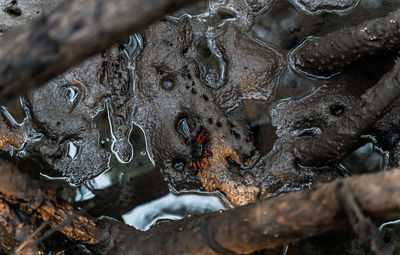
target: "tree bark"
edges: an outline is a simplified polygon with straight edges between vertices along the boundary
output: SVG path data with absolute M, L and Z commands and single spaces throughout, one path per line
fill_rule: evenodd
M 366 56 L 376 55 L 387 52 L 394 52 L 400 50 L 400 9 L 384 17 L 365 22 L 357 26 L 346 28 L 333 32 L 321 37 L 307 41 L 293 52 L 290 57 L 291 65 L 297 70 L 315 76 L 329 76 L 341 71 L 346 66 Z
M 190 3 L 196 2 L 196 0 L 100 0 L 71 0 L 64 2 L 52 12 L 35 20 L 18 31 L 13 31 L 5 35 L 0 41 L 0 57 L 2 61 L 0 68 L 0 104 L 5 104 L 17 96 L 21 95 L 30 89 L 41 85 L 87 58 L 99 52 L 108 48 L 115 43 L 121 42 L 131 34 L 140 31 L 145 26 L 170 12 Z

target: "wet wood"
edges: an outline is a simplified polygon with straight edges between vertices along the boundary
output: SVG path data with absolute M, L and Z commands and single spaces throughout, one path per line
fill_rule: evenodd
M 311 189 L 290 193 L 286 195 L 264 200 L 228 211 L 221 211 L 211 214 L 200 216 L 193 216 L 180 221 L 163 223 L 146 232 L 142 232 L 120 222 L 105 219 L 99 220 L 79 211 L 68 204 L 56 198 L 52 191 L 42 191 L 35 185 L 33 180 L 25 180 L 26 184 L 31 187 L 30 194 L 35 189 L 40 196 L 26 196 L 19 193 L 26 188 L 14 183 L 13 191 L 8 195 L 10 187 L 0 182 L 0 199 L 12 204 L 18 204 L 20 209 L 25 212 L 30 211 L 34 215 L 48 221 L 50 225 L 72 240 L 85 244 L 97 254 L 135 254 L 141 255 L 162 253 L 175 255 L 184 254 L 188 255 L 201 254 L 245 254 L 265 248 L 272 248 L 318 235 L 334 230 L 341 230 L 348 226 L 344 211 L 345 206 L 341 202 L 347 194 L 357 202 L 360 209 L 365 216 L 377 220 L 388 220 L 400 218 L 400 169 L 368 175 L 357 176 L 317 186 Z M 25 176 L 7 162 L 1 161 L 0 168 L 4 175 L 14 175 L 18 178 Z M 337 189 L 346 186 L 346 192 L 338 198 Z M 0 224 L 8 224 L 3 222 L 0 219 Z
M 40 189 L 38 182 L 30 178 L 25 174 L 21 173 L 13 164 L 7 161 L 0 160 L 0 223 L 3 227 L 5 223 L 10 224 L 19 218 L 8 217 L 8 221 L 2 220 L 7 215 L 1 215 L 5 211 L 1 209 L 7 208 L 7 204 L 18 205 L 18 208 L 29 215 L 25 215 L 26 219 L 30 216 L 39 216 L 43 221 L 48 221 L 50 226 L 58 228 L 59 231 L 69 238 L 74 240 L 78 240 L 83 243 L 90 244 L 95 244 L 101 239 L 102 233 L 102 229 L 97 226 L 97 220 L 70 205 L 67 202 L 57 199 L 53 191 Z M 5 206 L 1 206 L 2 199 L 6 202 Z
M 220 212 L 208 215 L 188 218 L 184 220 L 162 224 L 144 233 L 131 231 L 129 227 L 110 221 L 109 239 L 101 241 L 101 246 L 92 248 L 101 254 L 157 254 L 161 251 L 165 254 L 192 254 L 246 254 L 260 249 L 276 247 L 331 231 L 345 229 L 348 224 L 335 192 L 338 185 L 346 185 L 352 196 L 357 200 L 362 211 L 367 217 L 384 220 L 400 218 L 400 170 L 369 175 L 357 176 L 327 184 L 320 185 L 312 189 L 291 193 L 281 197 L 277 197 L 246 206 L 236 208 L 230 211 Z
M 391 108 L 393 102 L 399 98 L 400 94 L 400 60 L 398 59 L 391 71 L 385 74 L 378 83 L 368 90 L 362 95 L 359 103 L 351 109 L 344 113 L 342 117 L 320 135 L 314 138 L 296 143 L 295 153 L 298 158 L 304 165 L 308 165 L 322 163 L 326 164 L 327 160 L 335 161 L 344 157 L 358 140 L 363 133 L 368 128 L 380 117 Z
M 5 104 L 14 98 L 25 93 L 30 89 L 41 85 L 87 58 L 99 52 L 108 48 L 113 44 L 127 39 L 129 35 L 142 29 L 148 24 L 181 7 L 186 4 L 197 2 L 195 0 L 99 0 L 72 0 L 64 2 L 50 13 L 35 20 L 18 31 L 12 31 L 0 39 L 0 57 L 2 61 L 0 68 L 0 105 Z
M 309 74 L 317 76 L 329 76 L 341 71 L 342 68 L 366 56 L 378 55 L 384 53 L 392 53 L 400 50 L 400 10 L 397 10 L 384 17 L 365 22 L 359 25 L 338 30 L 316 39 L 307 42 L 298 48 L 291 57 L 292 63 L 296 69 Z

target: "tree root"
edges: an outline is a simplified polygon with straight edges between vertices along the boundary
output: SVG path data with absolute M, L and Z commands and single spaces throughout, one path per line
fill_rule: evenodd
M 339 181 L 348 187 L 349 196 L 353 196 L 358 202 L 360 209 L 369 217 L 376 219 L 388 219 L 400 217 L 400 170 L 394 170 L 389 172 L 354 177 L 318 186 L 312 190 L 305 190 L 288 194 L 281 197 L 277 197 L 227 211 L 196 217 L 187 218 L 180 221 L 164 223 L 144 233 L 132 232 L 128 227 L 115 222 L 109 222 L 109 240 L 103 240 L 98 247 L 94 246 L 90 247 L 101 254 L 157 254 L 160 250 L 165 254 L 245 254 L 265 248 L 271 248 L 294 242 L 331 231 L 344 229 L 347 225 L 342 213 L 342 204 L 336 195 L 337 186 Z M 110 247 L 109 251 L 105 246 Z
M 393 253 L 395 246 L 393 245 L 386 245 L 382 238 L 383 238 L 377 227 L 374 225 L 370 219 L 365 217 L 362 212 L 354 196 L 347 185 L 340 181 L 338 181 L 336 187 L 336 195 L 343 208 L 344 211 L 348 218 L 349 222 L 352 226 L 354 231 L 359 237 L 360 242 L 366 254 L 381 255 L 389 255 Z
M 293 52 L 290 58 L 291 65 L 298 71 L 315 76 L 329 76 L 339 72 L 346 66 L 356 61 L 365 56 L 369 56 L 376 55 L 387 52 L 394 52 L 400 50 L 400 9 L 384 17 L 365 22 L 357 26 L 346 28 L 333 32 L 321 37 L 307 41 Z

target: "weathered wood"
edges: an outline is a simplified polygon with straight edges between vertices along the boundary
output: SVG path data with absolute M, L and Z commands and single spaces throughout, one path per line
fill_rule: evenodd
M 31 179 L 26 175 L 20 172 L 14 165 L 7 161 L 0 160 L 0 205 L 2 200 L 10 204 L 15 204 L 23 211 L 33 215 L 38 215 L 42 220 L 47 221 L 51 227 L 58 227 L 59 231 L 69 238 L 88 244 L 95 244 L 102 238 L 102 229 L 97 226 L 97 220 L 85 213 L 78 210 L 66 202 L 56 198 L 54 192 L 50 190 L 42 190 L 36 180 Z M 0 216 L 0 225 L 6 226 L 7 221 L 2 221 L 3 215 Z M 0 214 L 5 212 L 1 209 L 7 208 L 7 204 L 0 207 Z M 15 219 L 9 216 L 9 221 L 12 223 Z
M 129 34 L 140 31 L 147 25 L 168 13 L 190 3 L 197 2 L 195 0 L 82 0 L 70 0 L 64 2 L 50 13 L 35 20 L 18 31 L 12 31 L 0 39 L 0 58 L 3 62 L 0 66 L 0 104 L 5 104 L 15 97 L 24 93 L 31 88 L 39 86 L 96 53 L 109 48 L 112 44 L 120 42 L 127 38 Z

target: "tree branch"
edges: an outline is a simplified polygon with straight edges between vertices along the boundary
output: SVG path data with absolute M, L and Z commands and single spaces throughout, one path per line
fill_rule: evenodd
M 293 52 L 290 57 L 290 61 L 294 68 L 305 73 L 317 76 L 328 76 L 337 73 L 344 67 L 356 61 L 365 56 L 377 55 L 384 52 L 394 52 L 400 50 L 400 9 L 384 17 L 365 22 L 357 26 L 346 28 L 333 32 L 321 37 L 307 41 Z
M 272 248 L 325 233 L 332 230 L 339 230 L 347 227 L 347 222 L 343 216 L 342 207 L 336 196 L 337 182 L 343 182 L 349 189 L 352 195 L 359 202 L 359 206 L 366 215 L 375 219 L 388 219 L 400 217 L 400 170 L 394 170 L 389 172 L 354 177 L 318 186 L 311 190 L 305 190 L 266 200 L 231 210 L 197 217 L 187 218 L 180 221 L 164 223 L 144 233 L 133 231 L 128 227 L 115 222 L 109 221 L 109 239 L 98 243 L 101 246 L 91 246 L 95 251 L 101 254 L 155 254 L 162 250 L 164 254 L 245 254 L 265 248 Z
M 400 60 L 397 60 L 392 70 L 384 75 L 378 83 L 368 90 L 361 97 L 360 102 L 346 113 L 334 124 L 317 137 L 297 143 L 294 152 L 296 156 L 304 165 L 308 165 L 321 162 L 328 160 L 337 160 L 343 158 L 359 138 L 361 134 L 389 109 L 392 104 L 400 95 Z
M 147 25 L 168 13 L 181 7 L 185 4 L 193 3 L 197 0 L 97 0 L 71 0 L 64 2 L 52 12 L 35 20 L 20 30 L 11 32 L 0 39 L 0 57 L 2 61 L 0 68 L 0 104 L 5 104 L 13 98 L 26 92 L 30 89 L 41 85 L 75 65 L 98 52 L 107 49 L 113 44 L 123 41 L 128 35 L 141 30 Z
M 8 194 L 9 187 L 0 182 L 0 198 L 12 204 L 19 203 L 20 207 L 26 211 L 30 208 L 33 214 L 37 215 L 54 227 L 59 226 L 59 231 L 68 237 L 78 242 L 85 244 L 95 252 L 99 254 L 138 254 L 143 255 L 160 253 L 177 255 L 182 254 L 242 254 L 265 248 L 272 248 L 325 233 L 332 230 L 339 230 L 345 228 L 347 222 L 343 217 L 342 206 L 336 194 L 338 183 L 346 186 L 349 194 L 357 200 L 359 207 L 364 214 L 375 219 L 396 219 L 400 217 L 400 169 L 392 171 L 369 175 L 358 176 L 318 186 L 312 189 L 295 192 L 234 209 L 201 216 L 193 216 L 180 221 L 163 223 L 146 232 L 142 232 L 119 222 L 105 219 L 97 220 L 85 214 L 76 217 L 71 221 L 71 215 L 76 215 L 80 212 L 63 202 L 56 200 L 50 191 L 43 191 L 37 190 L 41 196 L 40 200 L 30 192 L 28 196 L 20 193 L 17 189 L 25 189 L 20 185 L 16 185 L 12 193 Z M 7 162 L 0 162 L 0 172 L 10 172 L 18 178 L 23 175 Z M 28 183 L 32 188 L 37 186 Z M 65 220 L 69 224 L 62 224 Z M 42 201 L 39 205 L 36 201 Z

